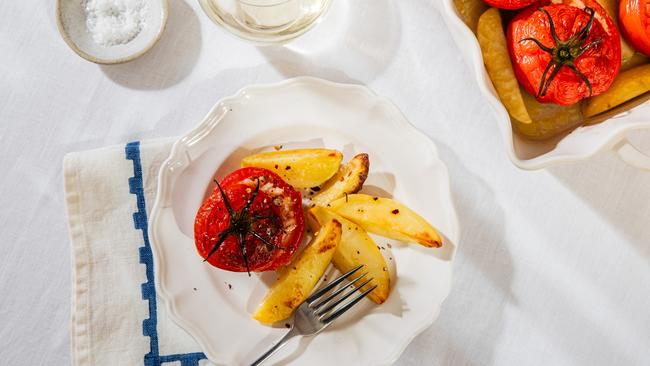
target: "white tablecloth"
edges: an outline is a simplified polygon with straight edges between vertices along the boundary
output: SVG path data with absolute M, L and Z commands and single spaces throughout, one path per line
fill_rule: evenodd
M 432 1 L 337 0 L 324 22 L 302 38 L 284 47 L 260 48 L 236 39 L 210 23 L 194 1 L 170 0 L 169 26 L 159 44 L 141 59 L 119 66 L 99 66 L 83 60 L 70 51 L 56 32 L 53 0 L 0 1 L 0 171 L 0 330 L 0 365 L 69 365 L 70 277 L 69 243 L 64 214 L 62 190 L 62 158 L 65 153 L 133 140 L 178 135 L 194 126 L 219 97 L 228 96 L 247 84 L 273 82 L 297 75 L 312 75 L 336 81 L 362 83 L 393 100 L 411 121 L 433 138 L 450 170 L 464 237 L 456 260 L 454 287 L 435 324 L 412 342 L 397 365 L 650 365 L 650 174 L 629 168 L 608 152 L 583 163 L 536 172 L 519 171 L 508 160 L 491 111 L 483 99 Z M 631 139 L 650 151 L 650 133 L 639 133 Z

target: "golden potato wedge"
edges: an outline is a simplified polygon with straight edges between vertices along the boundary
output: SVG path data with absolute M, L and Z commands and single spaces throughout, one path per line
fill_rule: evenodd
M 550 138 L 583 123 L 583 118 L 580 106 L 580 102 L 569 106 L 563 106 L 550 103 L 540 103 L 532 96 L 522 89 L 521 93 L 525 104 L 533 123 L 522 123 L 514 119 L 512 120 L 512 124 L 515 130 L 522 135 L 528 138 L 536 140 L 541 140 Z
M 285 150 L 270 152 L 263 152 L 246 157 L 242 160 L 241 167 L 258 167 L 267 169 L 274 172 L 280 176 L 288 183 L 297 188 L 307 188 L 319 186 L 325 182 L 335 174 L 338 170 L 342 160 L 342 153 L 336 150 L 324 149 L 298 149 L 294 150 Z
M 454 0 L 454 4 L 457 11 L 462 21 L 476 34 L 477 26 L 479 18 L 489 7 L 484 1 L 480 0 Z
M 439 235 L 432 225 L 414 211 L 402 204 L 392 199 L 376 197 L 364 194 L 352 194 L 334 201 L 330 203 L 330 209 L 341 216 L 359 225 L 369 232 L 402 241 L 415 242 L 427 247 L 439 247 L 443 244 Z
M 650 65 L 642 65 L 620 73 L 614 81 L 612 85 L 608 90 L 601 94 L 586 100 L 583 106 L 583 114 L 588 117 L 594 116 L 600 113 L 604 112 L 629 100 L 650 91 Z
M 317 230 L 320 225 L 334 219 L 342 223 L 342 232 L 341 241 L 334 254 L 332 262 L 337 269 L 343 273 L 347 272 L 361 264 L 365 264 L 364 271 L 368 272 L 367 278 L 373 278 L 372 284 L 378 286 L 367 296 L 370 300 L 378 304 L 382 303 L 388 298 L 390 290 L 390 277 L 387 265 L 385 260 L 374 241 L 368 235 L 365 230 L 357 225 L 324 208 L 316 206 L 308 211 L 307 219 L 312 230 Z
M 650 58 L 640 53 L 635 53 L 634 55 L 621 64 L 620 72 L 626 71 L 630 69 L 641 65 L 650 63 Z
M 478 22 L 477 36 L 482 53 L 485 66 L 487 71 L 500 99 L 512 117 L 523 123 L 531 123 L 532 121 L 525 106 L 513 68 L 508 51 L 505 33 L 502 26 L 501 17 L 498 9 L 494 8 L 490 8 L 481 15 Z
M 340 167 L 338 172 L 320 188 L 320 191 L 312 197 L 312 203 L 318 206 L 325 206 L 330 202 L 345 195 L 358 192 L 362 187 L 368 175 L 369 167 L 369 159 L 368 154 L 363 153 L 357 155 L 346 164 Z
M 330 263 L 340 241 L 342 232 L 342 224 L 334 219 L 330 219 L 321 229 L 309 245 L 288 265 L 279 270 L 279 278 L 272 286 L 262 303 L 258 307 L 252 317 L 260 322 L 269 324 L 283 320 L 291 316 L 293 312 L 311 293 Z
M 619 0 L 596 0 L 605 10 L 610 17 L 613 21 L 616 27 L 620 29 L 618 19 Z M 635 51 L 625 40 L 621 35 L 620 39 L 621 49 L 621 60 L 623 64 L 628 60 L 634 55 Z

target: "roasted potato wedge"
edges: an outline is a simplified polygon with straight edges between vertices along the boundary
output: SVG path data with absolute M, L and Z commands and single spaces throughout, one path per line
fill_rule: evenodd
M 528 138 L 536 140 L 542 140 L 552 137 L 577 126 L 583 123 L 583 118 L 579 102 L 573 105 L 565 106 L 557 105 L 549 103 L 540 103 L 531 95 L 522 89 L 521 94 L 529 114 L 534 123 L 522 123 L 514 119 L 512 120 L 512 124 L 515 130 L 522 135 Z
M 622 62 L 620 72 L 626 71 L 635 67 L 640 66 L 644 64 L 648 64 L 650 62 L 650 58 L 640 53 L 635 53 L 633 56 L 624 62 Z
M 588 99 L 583 105 L 583 114 L 588 117 L 594 116 L 600 113 L 604 112 L 644 93 L 650 91 L 650 65 L 642 65 L 620 73 L 614 81 L 611 87 L 603 93 L 594 97 Z
M 331 178 L 320 188 L 319 192 L 312 197 L 312 203 L 318 206 L 325 206 L 330 202 L 345 195 L 358 192 L 362 187 L 368 175 L 369 167 L 369 159 L 368 154 L 363 153 L 357 155 L 346 164 L 340 167 L 338 172 Z
M 294 150 L 285 150 L 270 152 L 263 152 L 246 157 L 242 160 L 241 167 L 258 167 L 267 169 L 274 172 L 280 176 L 288 183 L 297 188 L 307 188 L 319 186 L 332 177 L 338 170 L 342 160 L 343 156 L 341 152 L 335 150 L 325 149 L 298 149 Z
M 512 117 L 522 123 L 531 123 L 532 121 L 525 106 L 509 55 L 507 45 L 505 33 L 503 29 L 499 9 L 494 8 L 490 8 L 481 15 L 478 22 L 477 36 L 482 53 L 485 66 L 489 76 L 500 99 Z
M 331 218 L 319 231 L 310 244 L 288 265 L 279 270 L 279 278 L 273 285 L 265 298 L 253 314 L 253 318 L 260 322 L 269 324 L 283 320 L 291 316 L 293 312 L 311 293 L 330 263 L 338 245 L 341 239 L 342 229 L 341 223 Z
M 427 247 L 439 247 L 443 244 L 439 235 L 432 225 L 414 211 L 402 204 L 392 199 L 376 197 L 364 194 L 352 194 L 334 201 L 330 203 L 330 209 L 341 216 L 359 225 L 369 232 L 402 241 L 415 242 Z
M 364 271 L 368 272 L 367 278 L 374 278 L 371 283 L 378 286 L 367 296 L 370 300 L 378 304 L 382 303 L 388 298 L 390 290 L 390 277 L 386 262 L 375 243 L 363 229 L 357 225 L 324 208 L 318 206 L 309 210 L 307 218 L 312 230 L 318 230 L 321 224 L 328 222 L 334 219 L 342 223 L 342 232 L 341 241 L 334 254 L 332 261 L 334 265 L 340 272 L 345 273 L 361 264 L 365 264 Z
M 484 1 L 480 0 L 454 0 L 454 4 L 457 11 L 460 17 L 463 21 L 472 31 L 472 32 L 476 33 L 479 18 L 489 7 Z

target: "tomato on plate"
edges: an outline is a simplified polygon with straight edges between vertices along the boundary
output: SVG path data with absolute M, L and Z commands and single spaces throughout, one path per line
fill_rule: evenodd
M 194 227 L 195 245 L 202 258 L 214 266 L 225 270 L 239 272 L 259 272 L 273 270 L 289 263 L 301 242 L 304 228 L 304 218 L 301 193 L 285 182 L 277 174 L 265 169 L 252 167 L 239 169 L 226 176 L 216 187 L 198 210 Z
M 538 8 L 531 7 L 522 11 L 513 18 L 508 27 L 508 46 L 516 76 L 521 85 L 540 102 L 570 105 L 588 97 L 597 95 L 608 89 L 618 73 L 621 62 L 620 37 L 617 29 L 612 20 L 601 6 L 593 0 L 565 0 Z
M 625 37 L 634 48 L 646 55 L 650 56 L 650 1 L 646 0 L 621 0 L 619 3 L 619 19 L 622 26 L 622 31 Z
M 540 1 L 538 0 L 484 0 L 484 2 L 493 7 L 510 10 L 521 9 Z

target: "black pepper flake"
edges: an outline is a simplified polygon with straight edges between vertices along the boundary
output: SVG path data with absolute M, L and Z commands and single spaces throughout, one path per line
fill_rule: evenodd
M 275 164 L 274 168 L 275 166 L 275 169 L 277 169 L 279 168 L 278 164 Z
M 319 192 L 321 188 L 317 186 L 318 187 L 314 187 L 310 188 L 311 190 L 315 192 Z
M 395 214 L 399 214 L 399 209 L 393 209 L 395 210 L 391 211 L 391 213 L 397 215 Z
M 228 284 L 228 287 L 231 291 L 232 289 L 232 285 L 230 284 Z
M 357 254 L 360 254 L 360 251 L 357 250 Z
M 285 327 L 289 329 L 290 327 L 291 329 L 291 325 L 289 323 L 285 323 Z
M 378 200 L 378 197 L 373 197 L 373 200 L 376 201 Z
M 195 291 L 197 291 L 197 288 L 195 287 L 192 289 Z
M 290 170 L 291 168 L 292 167 L 287 165 L 285 168 L 285 170 Z

